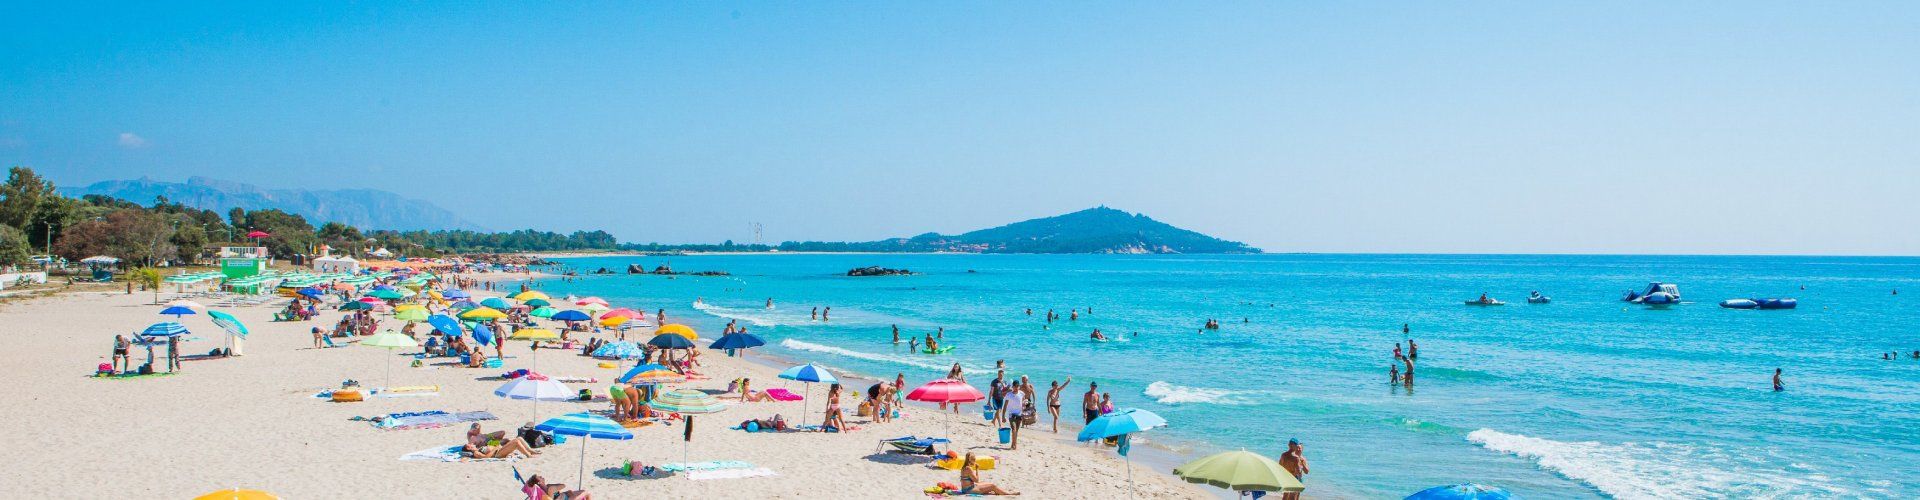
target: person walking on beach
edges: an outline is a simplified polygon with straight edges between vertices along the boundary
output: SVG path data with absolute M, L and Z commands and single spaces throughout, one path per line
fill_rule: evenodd
M 1005 395 L 1003 401 L 1005 410 L 1003 412 L 1006 416 L 1005 420 L 1010 429 L 1010 450 L 1017 450 L 1019 436 L 1023 418 L 1025 402 L 1028 401 L 1026 394 L 1027 390 L 1021 386 L 1020 382 L 1016 381 Z
M 1061 410 L 1060 395 L 1065 388 L 1070 385 L 1072 381 L 1072 377 L 1068 376 L 1065 383 L 1058 381 L 1051 381 L 1047 397 L 1048 411 L 1052 418 L 1052 432 L 1057 434 L 1058 430 L 1058 422 Z
M 1308 461 L 1304 457 L 1304 448 L 1296 439 L 1289 439 L 1288 450 L 1278 460 L 1280 466 L 1285 469 L 1298 480 L 1304 481 L 1304 475 L 1309 473 Z M 1287 492 L 1282 495 L 1282 500 L 1297 500 L 1301 497 L 1299 492 Z
M 1004 379 L 1005 375 L 1004 370 L 997 370 L 995 378 L 990 382 L 989 403 L 993 411 L 992 421 L 997 424 L 1003 423 L 1006 415 L 1006 408 L 1005 404 L 1008 391 L 1008 387 Z
M 1083 423 L 1089 423 L 1100 416 L 1100 403 L 1097 382 L 1090 382 L 1088 391 L 1083 394 L 1083 415 L 1084 419 Z
M 1785 388 L 1782 378 L 1782 369 L 1778 368 L 1777 367 L 1772 379 L 1773 388 L 1774 392 L 1783 392 Z
M 124 335 L 116 335 L 112 352 L 112 365 L 116 373 L 125 372 L 127 368 L 130 368 L 130 357 L 129 352 L 131 344 Z

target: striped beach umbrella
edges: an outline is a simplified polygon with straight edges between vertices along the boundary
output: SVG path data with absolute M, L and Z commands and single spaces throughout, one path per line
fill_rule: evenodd
M 725 410 L 727 406 L 716 398 L 704 392 L 690 389 L 680 389 L 667 392 L 656 398 L 649 404 L 656 410 L 678 413 L 682 415 L 685 427 L 683 431 L 683 464 L 688 463 L 688 446 L 692 437 L 693 415 L 717 413 Z
M 530 372 L 527 375 L 511 380 L 499 387 L 493 392 L 498 396 L 509 399 L 532 400 L 534 417 L 538 419 L 538 402 L 543 400 L 548 401 L 563 401 L 577 398 L 577 392 L 560 383 L 551 380 L 546 376 Z
M 813 364 L 807 364 L 790 368 L 779 374 L 779 378 L 800 381 L 805 384 L 805 397 L 803 403 L 802 425 L 806 422 L 809 411 L 811 398 L 810 385 L 815 382 L 833 384 L 838 383 L 837 378 L 825 369 Z
M 140 334 L 141 337 L 152 338 L 163 338 L 180 336 L 190 333 L 186 327 L 178 322 L 164 322 L 154 323 L 143 330 Z
M 584 458 L 587 442 L 594 438 L 618 440 L 628 440 L 633 438 L 632 434 L 619 424 L 610 419 L 587 412 L 578 412 L 564 415 L 547 420 L 535 426 L 536 430 L 562 435 L 582 437 L 579 478 L 577 482 L 584 490 Z
M 669 370 L 666 366 L 655 363 L 649 363 L 636 366 L 614 380 L 621 383 L 640 383 L 631 379 L 648 372 L 660 371 L 676 375 L 678 374 Z M 677 380 L 668 382 L 679 382 Z

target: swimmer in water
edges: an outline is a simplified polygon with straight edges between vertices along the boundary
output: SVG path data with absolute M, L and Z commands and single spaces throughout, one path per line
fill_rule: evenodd
M 1785 388 L 1782 378 L 1782 374 L 1783 370 L 1777 367 L 1772 379 L 1773 388 L 1774 392 L 1784 392 Z
M 1091 334 L 1091 338 L 1095 340 L 1107 340 L 1107 338 L 1099 329 L 1095 328 Z
M 767 298 L 765 308 L 770 310 L 775 308 L 773 298 Z
M 810 313 L 810 320 L 819 320 L 819 307 L 815 306 Z
M 900 333 L 897 324 L 892 325 L 892 342 L 896 344 L 900 342 Z

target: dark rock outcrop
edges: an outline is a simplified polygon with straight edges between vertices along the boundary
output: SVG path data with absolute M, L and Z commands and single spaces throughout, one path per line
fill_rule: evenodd
M 887 268 L 876 266 L 868 266 L 870 267 L 856 268 L 848 271 L 846 276 L 880 276 L 903 275 L 909 275 L 913 274 L 910 270 Z

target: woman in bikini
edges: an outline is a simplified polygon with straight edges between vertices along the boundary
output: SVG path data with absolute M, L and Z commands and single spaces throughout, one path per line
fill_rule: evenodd
M 1007 490 L 991 483 L 980 482 L 974 454 L 969 451 L 965 456 L 960 472 L 961 494 L 996 495 L 1021 495 L 1016 491 Z
M 825 412 L 825 417 L 822 424 L 823 427 L 831 427 L 838 430 L 847 430 L 847 427 L 842 417 L 842 413 L 840 405 L 840 396 L 842 388 L 840 384 L 836 383 L 831 386 L 828 396 L 827 408 Z
M 760 391 L 755 391 L 750 388 L 750 379 L 744 378 L 740 380 L 739 392 L 740 390 L 740 401 L 744 403 L 749 402 L 765 402 L 776 401 L 769 395 Z
M 566 490 L 564 484 L 552 483 L 547 483 L 542 476 L 536 474 L 527 479 L 523 491 L 527 496 L 527 500 L 591 500 L 591 495 L 584 490 Z
M 1052 425 L 1052 433 L 1058 433 L 1058 421 L 1061 409 L 1060 395 L 1066 387 L 1071 385 L 1072 377 L 1068 376 L 1065 382 L 1053 381 L 1047 397 L 1048 411 L 1053 420 Z
M 527 457 L 532 457 L 540 453 L 518 437 L 507 438 L 504 431 L 498 431 L 491 433 L 482 433 L 479 423 L 474 423 L 470 428 L 467 434 L 467 442 L 461 452 L 463 457 L 481 459 L 508 458 L 517 453 Z M 501 444 L 496 446 L 488 444 L 494 440 L 500 440 Z

